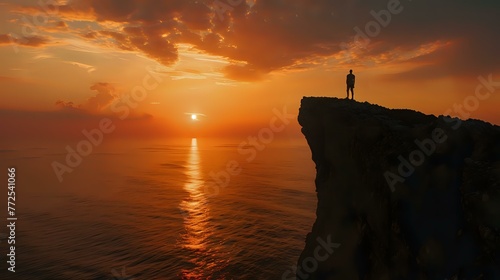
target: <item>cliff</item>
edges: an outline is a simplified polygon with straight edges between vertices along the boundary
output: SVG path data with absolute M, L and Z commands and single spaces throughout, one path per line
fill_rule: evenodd
M 311 150 L 317 173 L 315 182 L 318 200 L 315 223 L 306 238 L 306 243 L 297 265 L 297 279 L 468 279 L 500 279 L 500 127 L 478 120 L 463 121 L 455 118 L 427 115 L 412 110 L 392 109 L 345 99 L 303 97 L 298 119 Z

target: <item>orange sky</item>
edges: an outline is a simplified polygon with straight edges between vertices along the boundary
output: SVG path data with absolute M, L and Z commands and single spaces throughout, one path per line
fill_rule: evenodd
M 2 61 L 0 68 L 0 83 L 3 89 L 0 98 L 0 131 L 8 131 L 11 139 L 37 137 L 62 139 L 80 135 L 82 129 L 96 127 L 102 118 L 111 118 L 118 128 L 112 135 L 135 137 L 160 137 L 168 135 L 196 135 L 219 136 L 255 134 L 260 128 L 268 126 L 275 108 L 297 114 L 302 96 L 345 96 L 345 76 L 352 67 L 357 78 L 356 99 L 392 108 L 409 108 L 432 114 L 441 114 L 451 109 L 451 115 L 481 119 L 500 125 L 499 97 L 500 67 L 498 52 L 500 48 L 498 11 L 500 6 L 497 1 L 468 2 L 444 1 L 437 3 L 429 1 L 354 1 L 256 0 L 210 1 L 99 0 L 3 1 L 0 5 L 0 54 Z M 480 76 L 493 81 L 492 93 L 478 102 L 466 104 L 467 111 L 459 113 L 455 104 L 473 101 Z M 299 135 L 298 125 L 294 119 L 289 126 L 290 133 Z M 204 114 L 194 123 L 186 113 L 192 112 Z M 482 87 L 479 93 L 488 94 L 488 87 Z

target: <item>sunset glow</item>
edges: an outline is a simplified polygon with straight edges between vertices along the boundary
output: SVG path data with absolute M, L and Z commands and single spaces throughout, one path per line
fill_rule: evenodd
M 140 137 L 187 136 L 191 134 L 189 124 L 177 117 L 184 112 L 202 111 L 210 115 L 196 133 L 201 136 L 246 136 L 266 126 L 273 114 L 273 109 L 286 107 L 296 115 L 302 95 L 345 97 L 345 76 L 350 68 L 357 76 L 356 99 L 394 108 L 409 108 L 438 115 L 451 110 L 451 114 L 463 118 L 477 118 L 500 124 L 498 109 L 499 95 L 495 93 L 471 112 L 456 111 L 454 106 L 462 106 L 465 99 L 474 93 L 481 80 L 497 80 L 500 74 L 498 56 L 499 43 L 492 23 L 497 14 L 487 4 L 402 2 L 389 9 L 387 3 L 314 3 L 294 1 L 273 5 L 274 1 L 244 1 L 221 8 L 202 1 L 184 1 L 173 4 L 131 0 L 125 7 L 118 1 L 56 1 L 59 5 L 47 7 L 39 3 L 9 0 L 0 5 L 0 16 L 4 21 L 0 33 L 0 54 L 2 58 L 0 81 L 4 87 L 1 106 L 2 130 L 9 127 L 3 119 L 8 119 L 11 126 L 27 128 L 12 136 L 23 139 L 51 135 L 58 138 L 79 137 L 82 128 L 94 125 L 96 119 L 109 116 L 119 128 L 110 137 Z M 288 135 L 301 136 L 297 123 L 292 121 L 287 127 Z M 478 11 L 463 18 L 462 13 L 469 10 L 471 4 Z M 191 120 L 199 120 L 200 115 L 191 115 Z M 26 124 L 26 116 L 33 120 Z

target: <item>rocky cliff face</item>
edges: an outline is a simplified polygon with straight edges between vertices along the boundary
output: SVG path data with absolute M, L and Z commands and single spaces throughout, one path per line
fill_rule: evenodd
M 342 99 L 305 97 L 302 101 L 298 119 L 312 152 L 312 158 L 316 164 L 317 217 L 298 262 L 296 275 L 298 279 L 495 279 L 500 278 L 500 127 L 476 120 L 461 120 L 442 116 L 436 117 L 409 110 L 392 110 L 375 105 Z

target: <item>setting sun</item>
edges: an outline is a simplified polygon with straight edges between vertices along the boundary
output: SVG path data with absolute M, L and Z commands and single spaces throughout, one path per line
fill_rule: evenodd
M 192 120 L 197 120 L 197 115 L 196 114 L 192 114 L 191 117 Z

